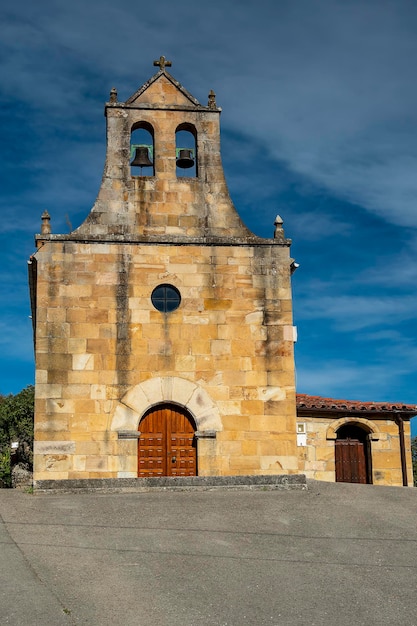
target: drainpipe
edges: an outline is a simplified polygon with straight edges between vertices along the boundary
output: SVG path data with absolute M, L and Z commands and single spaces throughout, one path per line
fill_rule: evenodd
M 401 464 L 402 472 L 403 486 L 408 486 L 407 470 L 406 459 L 405 440 L 404 435 L 404 424 L 403 419 L 401 415 L 398 415 L 395 417 L 395 421 L 398 426 L 399 430 L 399 440 L 400 448 Z
M 33 254 L 28 261 L 29 292 L 30 296 L 31 314 L 32 327 L 34 348 L 36 348 L 35 344 L 36 342 L 36 318 L 37 296 L 37 261 Z

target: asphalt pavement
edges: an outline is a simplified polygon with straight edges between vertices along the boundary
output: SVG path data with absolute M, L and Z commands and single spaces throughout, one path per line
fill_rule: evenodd
M 14 490 L 0 490 L 0 624 L 17 626 L 106 625 L 127 626 L 362 626 L 417 626 L 417 489 L 308 481 L 308 490 L 255 490 L 159 491 L 143 493 L 87 493 L 31 494 Z

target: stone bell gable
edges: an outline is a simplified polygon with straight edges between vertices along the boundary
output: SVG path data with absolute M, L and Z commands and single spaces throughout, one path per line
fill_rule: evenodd
M 177 241 L 179 237 L 234 238 L 245 240 L 254 236 L 243 224 L 230 199 L 222 167 L 220 151 L 220 109 L 216 105 L 214 93 L 210 93 L 208 105 L 204 107 L 176 81 L 163 67 L 126 102 L 118 102 L 116 92 L 112 90 L 110 102 L 104 107 L 107 120 L 107 155 L 102 183 L 97 200 L 89 217 L 74 233 L 78 234 L 122 236 L 154 237 Z M 147 168 L 146 176 L 132 176 L 130 162 L 132 130 L 144 129 L 149 133 L 154 157 L 152 168 Z M 176 172 L 176 151 L 175 138 L 178 131 L 188 132 L 194 139 L 197 165 L 195 175 L 179 179 Z
M 34 473 L 35 481 L 75 479 L 200 475 L 207 476 L 281 474 L 298 473 L 291 286 L 290 281 L 293 264 L 279 215 L 268 239 L 257 237 L 244 226 L 229 196 L 221 163 L 219 119 L 221 113 L 212 90 L 204 107 L 167 72 L 168 62 L 161 56 L 156 74 L 124 102 L 119 102 L 114 88 L 105 107 L 107 126 L 107 153 L 102 182 L 95 205 L 81 226 L 67 235 L 51 234 L 49 213 L 42 216 L 42 233 L 36 236 L 37 249 L 29 264 L 35 342 L 36 377 Z

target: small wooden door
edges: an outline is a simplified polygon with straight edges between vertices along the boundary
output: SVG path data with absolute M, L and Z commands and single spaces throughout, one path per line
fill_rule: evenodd
M 367 483 L 366 466 L 364 444 L 358 440 L 346 439 L 336 440 L 336 482 Z
M 149 411 L 140 422 L 139 429 L 141 434 L 138 443 L 138 477 L 165 476 L 193 476 L 197 474 L 196 442 L 194 437 L 195 429 L 191 418 L 185 410 L 174 405 L 166 404 L 161 404 Z

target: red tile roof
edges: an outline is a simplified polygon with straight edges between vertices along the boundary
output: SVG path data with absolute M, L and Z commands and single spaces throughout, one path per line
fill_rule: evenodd
M 395 404 L 383 402 L 368 402 L 344 400 L 307 395 L 308 394 L 297 394 L 297 408 L 302 409 L 310 409 L 330 411 L 346 411 L 357 412 L 361 411 L 366 412 L 398 412 L 411 413 L 417 415 L 417 405 L 403 404 L 399 403 Z

